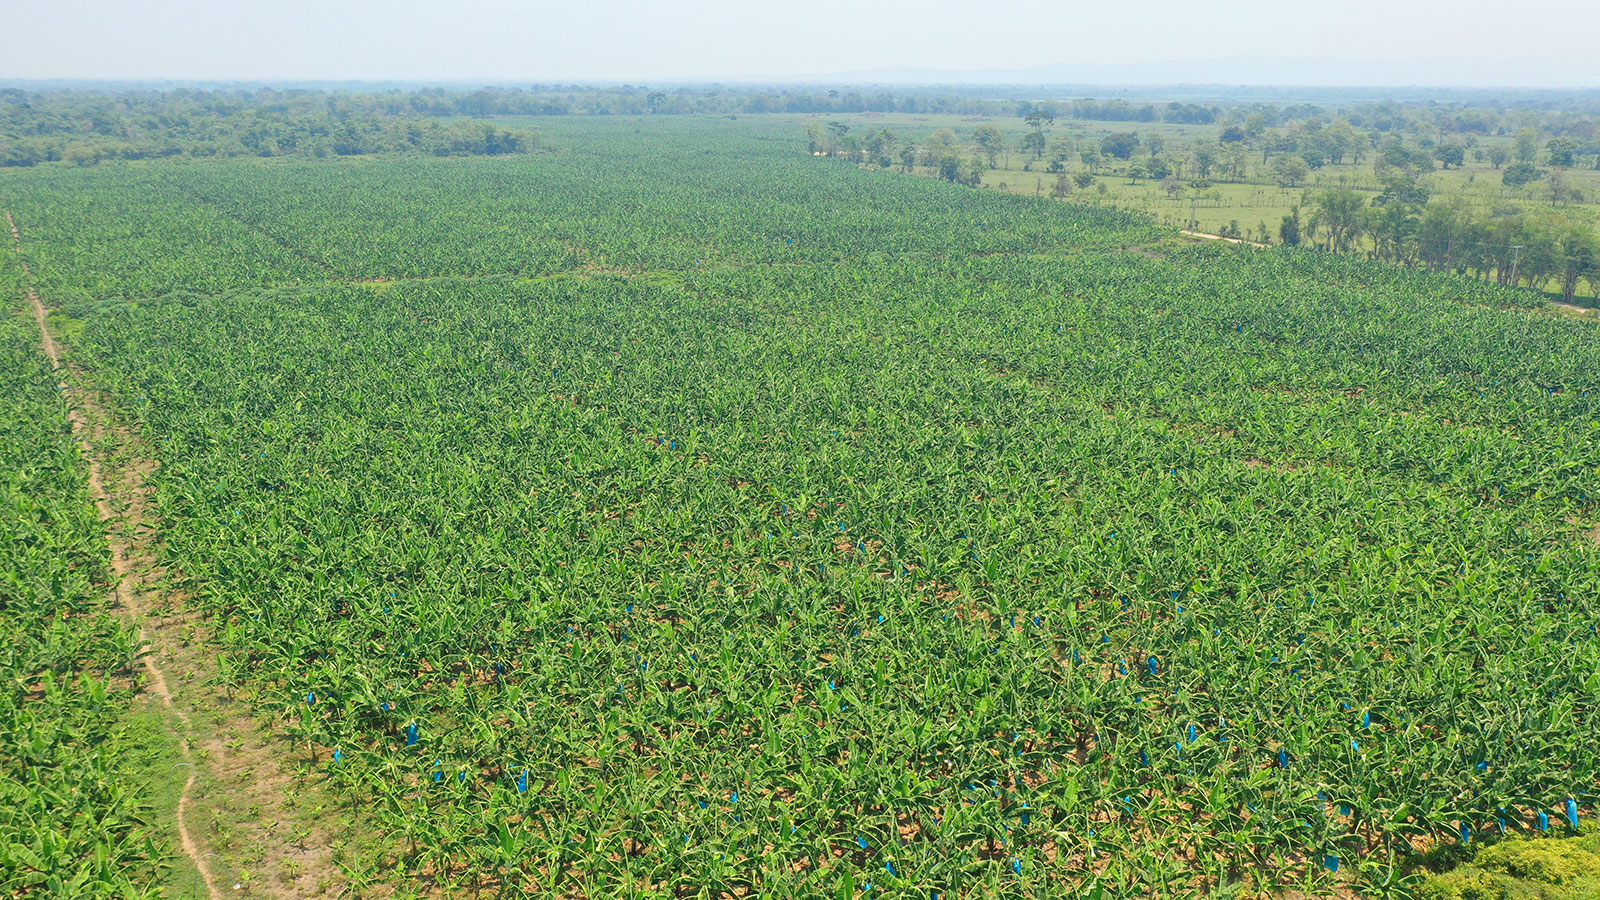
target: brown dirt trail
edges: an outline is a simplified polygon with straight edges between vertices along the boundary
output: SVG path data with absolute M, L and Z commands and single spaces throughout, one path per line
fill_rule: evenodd
M 1235 238 L 1225 237 L 1221 235 L 1182 229 L 1179 234 L 1195 238 L 1225 242 L 1225 243 L 1246 245 L 1258 248 L 1267 248 L 1266 244 Z
M 136 628 L 146 650 L 141 657 L 148 695 L 167 713 L 175 731 L 187 777 L 177 801 L 174 826 L 182 851 L 198 872 L 209 898 L 303 898 L 343 893 L 343 881 L 325 825 L 306 821 L 304 796 L 320 789 L 287 770 L 291 747 L 256 724 L 244 704 L 220 696 L 205 683 L 216 671 L 215 654 L 195 637 L 205 624 L 197 614 L 184 609 L 183 598 L 165 586 L 172 574 L 157 562 L 153 540 L 157 524 L 148 478 L 158 465 L 137 432 L 119 423 L 111 405 L 93 389 L 81 389 L 67 382 L 90 383 L 63 355 L 49 325 L 48 311 L 34 287 L 18 227 L 9 210 L 5 215 L 23 273 L 26 296 L 40 330 L 42 350 L 63 379 L 68 419 L 88 467 L 88 486 L 106 530 L 115 578 L 111 598 L 115 611 Z

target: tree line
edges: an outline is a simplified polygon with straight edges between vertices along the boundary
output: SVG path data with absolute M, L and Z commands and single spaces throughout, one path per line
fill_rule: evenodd
M 1546 140 L 1566 140 L 1575 154 L 1600 156 L 1596 102 L 1582 93 L 1545 98 L 1537 105 L 1482 100 L 1481 107 L 1452 102 L 1388 101 L 1329 106 L 1310 103 L 1135 101 L 1122 98 L 1008 99 L 1005 92 L 1035 89 L 932 86 L 863 87 L 682 85 L 675 86 L 550 84 L 507 87 L 346 90 L 293 89 L 7 88 L 0 91 L 0 165 L 25 165 L 65 160 L 84 163 L 111 158 L 133 159 L 172 155 L 315 155 L 396 152 L 450 153 L 501 152 L 513 141 L 521 151 L 537 146 L 536 135 L 477 132 L 452 123 L 419 131 L 406 124 L 441 119 L 575 115 L 721 115 L 783 113 L 827 115 L 886 113 L 1058 119 L 1223 126 L 1222 145 L 1233 135 L 1252 142 L 1266 134 L 1268 155 L 1278 152 L 1270 142 L 1291 134 L 1304 137 L 1296 152 L 1315 166 L 1318 159 L 1339 161 L 1345 129 L 1378 134 L 1416 133 L 1453 146 L 1484 137 L 1533 129 Z
M 292 156 L 321 157 L 398 153 L 433 155 L 494 155 L 533 152 L 542 146 L 538 128 L 506 128 L 485 122 L 444 121 L 394 113 L 336 95 L 203 92 L 178 91 L 162 94 L 96 94 L 76 92 L 27 93 L 10 88 L 0 92 L 0 166 L 23 167 L 56 162 L 89 166 L 103 161 L 189 157 Z
M 1513 201 L 1484 208 L 1459 195 L 1435 197 L 1425 174 L 1464 164 L 1470 145 L 1475 159 L 1494 165 L 1504 183 L 1532 199 L 1537 184 L 1554 206 L 1583 200 L 1564 172 L 1581 162 L 1599 165 L 1594 148 L 1529 127 L 1487 147 L 1362 131 L 1346 120 L 1301 122 L 1289 129 L 1274 129 L 1258 118 L 1223 122 L 1216 136 L 1173 147 L 1159 134 L 1119 131 L 1093 137 L 1046 134 L 1060 109 L 1036 104 L 1025 111 L 1026 132 L 1013 143 L 995 123 L 980 123 L 961 134 L 945 126 L 919 142 L 883 127 L 813 119 L 805 124 L 808 152 L 856 163 L 911 172 L 920 167 L 943 180 L 975 186 L 1014 151 L 1056 175 L 1050 194 L 1061 199 L 1096 184 L 1096 173 L 1159 180 L 1173 198 L 1200 195 L 1213 177 L 1245 179 L 1253 170 L 1286 188 L 1302 184 L 1312 169 L 1332 164 L 1371 162 L 1377 195 L 1345 187 L 1304 193 L 1273 235 L 1264 224 L 1253 234 L 1229 225 L 1226 236 L 1367 256 L 1396 264 L 1463 273 L 1498 283 L 1542 289 L 1553 282 L 1568 303 L 1582 282 L 1600 294 L 1600 246 L 1591 227 L 1564 216 L 1530 210 Z M 1067 171 L 1075 158 L 1086 171 Z
M 133 160 L 177 157 L 206 158 L 303 156 L 318 157 L 408 153 L 436 156 L 497 155 L 532 152 L 542 147 L 538 129 L 505 129 L 473 123 L 410 122 L 372 118 L 337 121 L 313 118 L 285 119 L 247 117 L 227 126 L 186 133 L 169 132 L 90 137 L 81 135 L 13 138 L 0 135 L 0 166 L 23 167 L 58 161 L 87 167 L 108 160 Z
M 1531 213 L 1514 206 L 1481 209 L 1460 196 L 1429 198 L 1424 191 L 1387 191 L 1370 200 L 1354 190 L 1335 188 L 1312 195 L 1283 218 L 1278 237 L 1284 245 L 1312 247 L 1335 253 L 1359 253 L 1398 264 L 1469 275 L 1504 285 L 1542 289 L 1554 282 L 1564 302 L 1573 303 L 1580 281 L 1600 295 L 1600 243 L 1591 227 Z

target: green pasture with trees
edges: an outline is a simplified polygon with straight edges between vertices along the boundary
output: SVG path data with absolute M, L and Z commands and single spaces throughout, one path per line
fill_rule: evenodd
M 808 144 L 826 154 L 994 189 L 1143 211 L 1168 225 L 1263 244 L 1287 243 L 1446 271 L 1547 291 L 1568 302 L 1595 296 L 1600 279 L 1600 143 L 1594 116 L 1475 110 L 1440 111 L 1383 104 L 1345 109 L 1313 107 L 1236 108 L 1078 101 L 1019 103 L 1013 116 L 945 117 L 866 114 L 805 122 Z

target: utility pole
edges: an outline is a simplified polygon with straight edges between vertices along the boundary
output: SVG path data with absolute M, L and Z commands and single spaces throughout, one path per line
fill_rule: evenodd
M 1196 211 L 1197 203 L 1197 198 L 1192 196 L 1191 199 L 1191 214 L 1187 230 L 1194 231 L 1197 225 L 1197 215 Z

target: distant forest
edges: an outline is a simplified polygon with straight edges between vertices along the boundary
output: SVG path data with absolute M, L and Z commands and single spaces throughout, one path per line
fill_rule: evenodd
M 26 166 L 56 162 L 88 166 L 107 160 L 132 160 L 184 156 L 193 158 L 302 156 L 317 157 L 402 153 L 433 155 L 496 155 L 537 151 L 542 146 L 537 128 L 503 128 L 486 121 L 463 121 L 454 104 L 412 103 L 423 95 L 367 95 L 305 91 L 92 91 L 63 90 L 31 91 L 9 88 L 0 91 L 0 166 Z
M 520 88 L 350 90 L 245 88 L 66 87 L 55 85 L 0 88 L 0 167 L 60 162 L 89 166 L 103 161 L 168 157 L 337 156 L 394 153 L 495 155 L 540 150 L 538 129 L 496 127 L 492 118 L 573 115 L 688 115 L 885 113 L 1024 117 L 1046 107 L 1052 116 L 1115 122 L 1206 125 L 1250 121 L 1266 127 L 1337 118 L 1365 131 L 1439 135 L 1507 135 L 1532 126 L 1548 138 L 1567 138 L 1583 148 L 1596 142 L 1600 97 L 1594 92 L 1400 91 L 1401 100 L 1349 100 L 1377 89 L 1338 89 L 1341 99 L 1277 102 L 1228 100 L 1226 88 L 1192 89 L 1189 99 L 997 97 L 1007 89 L 992 86 L 903 88 L 735 87 L 704 85 L 657 89 L 644 86 L 535 86 Z M 1017 96 L 1050 89 L 1009 88 Z M 1317 97 L 1318 89 L 1300 89 L 1301 96 Z

